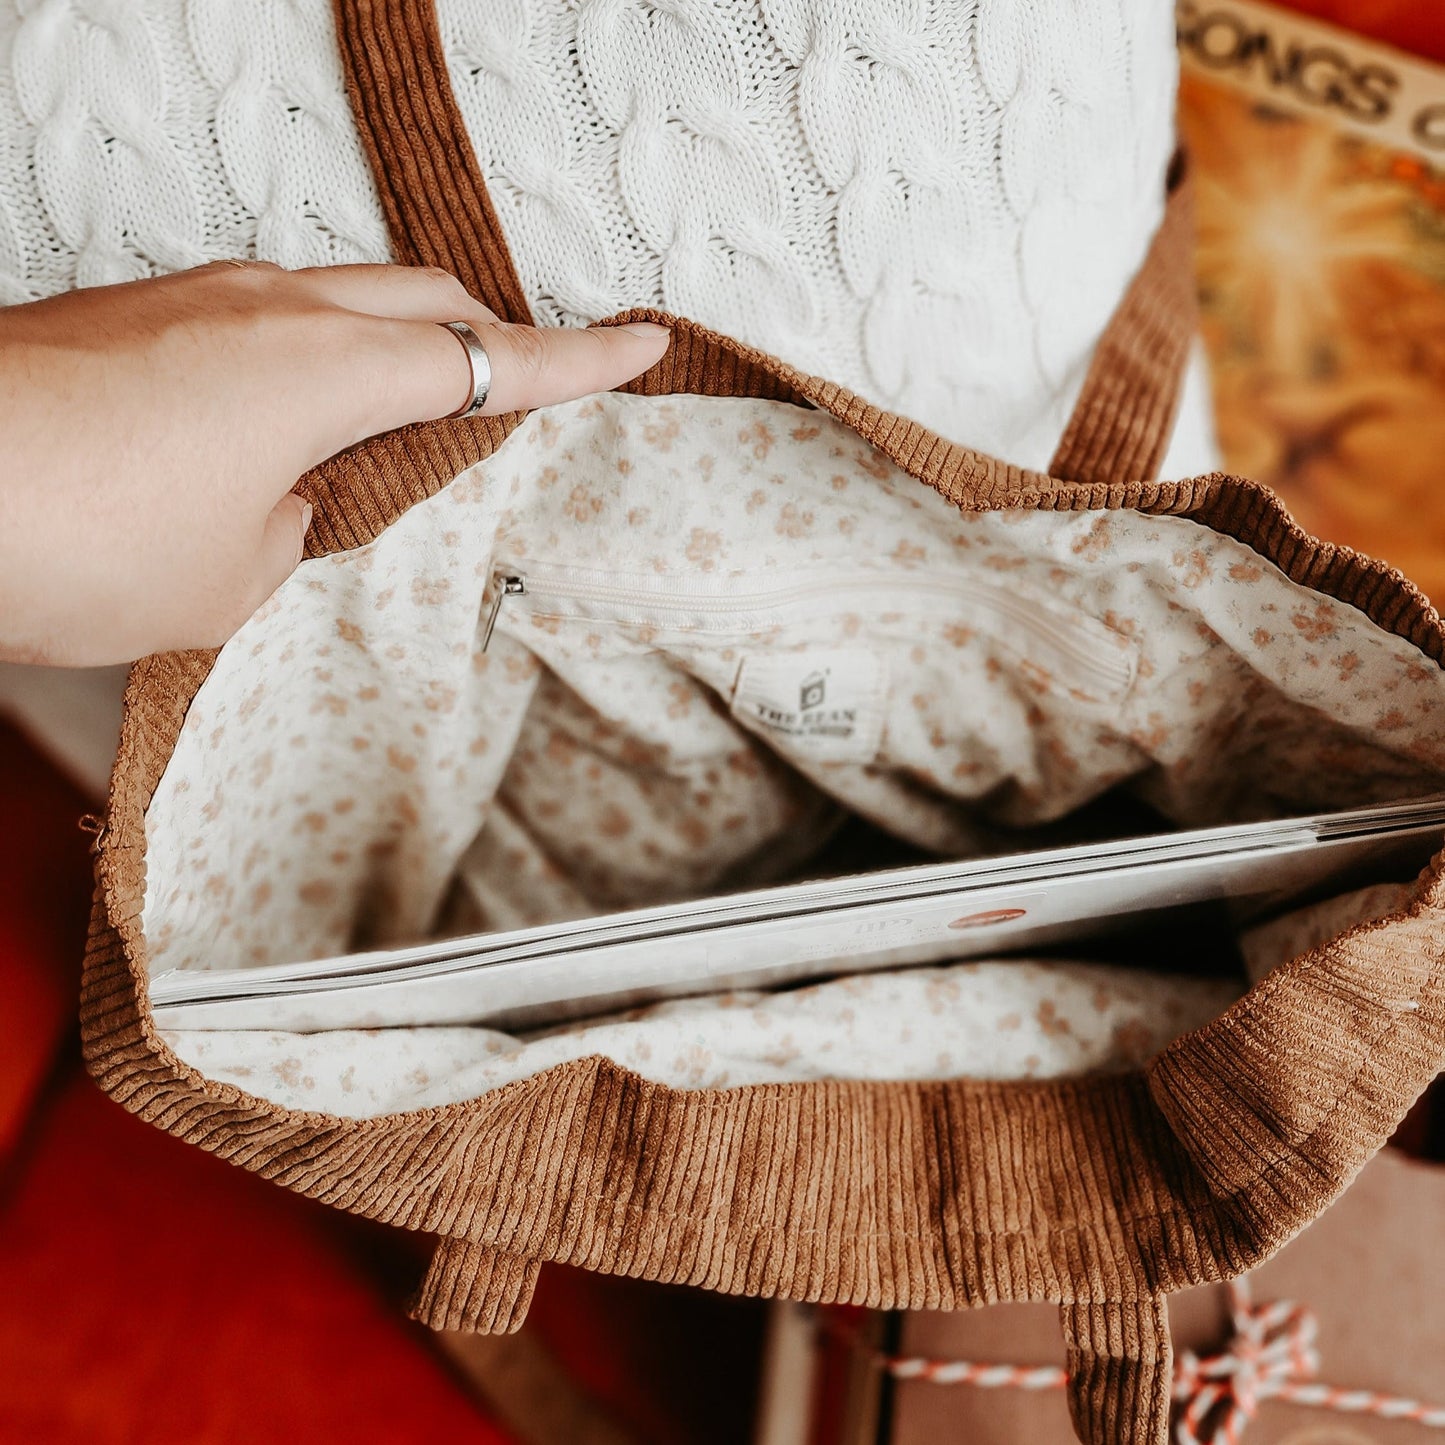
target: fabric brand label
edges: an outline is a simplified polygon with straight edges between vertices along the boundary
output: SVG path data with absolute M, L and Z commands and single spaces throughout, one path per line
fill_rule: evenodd
M 745 658 L 738 675 L 731 706 L 733 716 L 783 752 L 801 752 L 820 761 L 867 763 L 876 756 L 882 738 L 886 697 L 884 660 L 868 649 L 821 649 L 781 654 L 754 654 Z

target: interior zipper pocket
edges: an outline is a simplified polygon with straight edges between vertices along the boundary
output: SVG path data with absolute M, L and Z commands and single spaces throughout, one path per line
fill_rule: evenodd
M 689 579 L 686 594 L 670 579 L 518 560 L 494 567 L 481 644 L 485 651 L 504 608 L 523 607 L 527 616 L 582 618 L 594 622 L 661 628 L 675 632 L 727 635 L 754 633 L 846 609 L 886 617 L 908 611 L 908 604 L 925 601 L 935 615 L 940 602 L 961 603 L 996 620 L 989 636 L 1019 652 L 1011 631 L 1047 652 L 1056 669 L 1090 692 L 1117 699 L 1130 689 L 1137 673 L 1137 651 L 1127 638 L 1092 617 L 1007 586 L 964 577 L 860 570 L 812 575 L 795 582 L 760 590 L 738 590 L 733 579 Z

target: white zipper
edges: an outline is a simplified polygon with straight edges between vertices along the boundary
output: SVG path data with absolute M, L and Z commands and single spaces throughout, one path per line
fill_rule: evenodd
M 780 615 L 820 599 L 887 592 L 889 600 L 910 596 L 943 597 L 970 602 L 1020 628 L 1064 661 L 1073 673 L 1114 695 L 1126 692 L 1136 677 L 1137 657 L 1132 643 L 1088 614 L 1075 614 L 979 580 L 914 573 L 887 574 L 863 570 L 849 574 L 834 573 L 763 591 L 743 592 L 728 589 L 728 580 L 690 579 L 690 591 L 683 597 L 664 579 L 629 575 L 625 583 L 604 570 L 519 561 L 497 564 L 492 574 L 491 599 L 483 626 L 481 648 L 486 650 L 506 599 L 516 597 L 583 605 L 583 612 L 557 613 L 622 625 L 663 626 L 686 631 L 754 632 L 783 623 Z M 528 609 L 529 615 L 548 616 L 544 606 Z

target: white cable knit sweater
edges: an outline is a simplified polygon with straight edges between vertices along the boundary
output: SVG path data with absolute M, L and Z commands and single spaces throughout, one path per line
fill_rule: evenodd
M 441 0 L 441 17 L 454 84 L 538 320 L 578 324 L 635 304 L 656 304 L 734 334 L 978 447 L 1030 465 L 1047 463 L 1095 340 L 1158 222 L 1176 73 L 1166 0 Z M 14 301 L 242 254 L 294 266 L 388 258 L 384 226 L 342 89 L 328 0 L 8 0 L 0 14 L 0 300 Z

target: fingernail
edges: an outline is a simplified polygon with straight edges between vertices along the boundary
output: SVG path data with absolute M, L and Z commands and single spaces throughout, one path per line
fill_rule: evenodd
M 617 328 L 640 336 L 651 338 L 671 336 L 671 329 L 658 324 L 646 322 L 635 322 L 624 324 Z
M 302 520 L 302 535 L 304 536 L 309 530 L 313 516 L 314 509 L 310 502 L 303 503 Z

